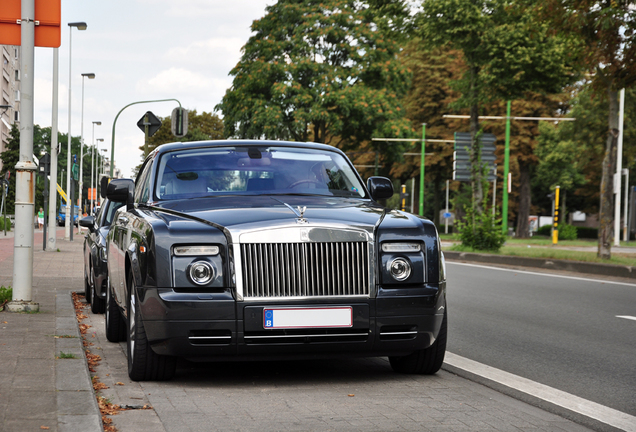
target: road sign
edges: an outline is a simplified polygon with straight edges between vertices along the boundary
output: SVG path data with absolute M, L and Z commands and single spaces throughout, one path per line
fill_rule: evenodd
M 148 136 L 150 137 L 154 135 L 158 130 L 161 126 L 161 122 L 151 111 L 147 111 L 137 123 L 137 125 L 141 130 L 141 131 L 145 133 L 145 127 L 148 126 Z
M 471 181 L 471 165 L 470 154 L 472 142 L 470 133 L 455 132 L 455 149 L 453 157 L 453 180 L 464 181 Z M 481 151 L 482 149 L 481 159 L 483 163 L 487 164 L 488 175 L 487 178 L 489 182 L 495 180 L 495 164 L 496 158 L 495 154 L 496 146 L 496 137 L 492 134 L 482 134 L 481 139 Z
M 72 167 L 72 174 L 73 180 L 75 180 L 77 181 L 79 177 L 79 165 L 76 163 L 74 163 Z
M 34 46 L 39 47 L 51 47 L 55 48 L 60 47 L 61 43 L 60 24 L 61 26 L 61 0 L 35 0 L 34 7 L 36 24 L 34 31 Z M 2 5 L 0 8 L 0 44 L 13 45 L 21 46 L 21 0 L 2 0 Z

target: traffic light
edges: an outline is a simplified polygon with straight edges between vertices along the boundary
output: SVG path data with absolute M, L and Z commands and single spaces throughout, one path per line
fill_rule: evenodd
M 171 126 L 172 134 L 177 137 L 181 137 L 186 135 L 188 130 L 188 111 L 180 107 L 176 107 L 172 112 L 171 117 Z

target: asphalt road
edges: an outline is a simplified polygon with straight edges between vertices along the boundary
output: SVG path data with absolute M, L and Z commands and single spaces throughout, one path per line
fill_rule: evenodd
M 636 317 L 636 284 L 627 282 L 605 283 L 598 278 L 586 276 L 548 274 L 539 271 L 502 269 L 477 265 L 447 262 L 448 274 L 449 351 L 470 359 L 529 379 L 632 415 L 636 415 L 636 320 L 617 316 Z

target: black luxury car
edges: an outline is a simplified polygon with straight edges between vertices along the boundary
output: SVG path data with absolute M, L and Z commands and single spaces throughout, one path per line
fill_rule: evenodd
M 377 201 L 393 196 L 393 186 L 387 178 L 370 177 L 365 185 L 343 152 L 326 144 L 234 140 L 164 144 L 147 156 L 135 182 L 128 179 L 113 180 L 106 191 L 109 200 L 126 204 L 116 215 L 107 237 L 109 286 L 106 301 L 106 334 L 111 342 L 127 340 L 129 378 L 134 380 L 169 379 L 174 375 L 177 356 L 200 361 L 323 358 L 341 356 L 388 356 L 393 369 L 399 372 L 433 374 L 443 365 L 447 337 L 445 265 L 437 231 L 431 220 L 382 207 Z
M 114 216 L 116 210 L 124 205 L 123 203 L 115 202 L 106 199 L 95 216 L 89 216 L 82 218 L 79 222 L 80 226 L 88 228 L 88 232 L 85 236 L 84 243 L 84 270 L 85 292 L 86 301 L 91 304 L 91 311 L 94 313 L 104 313 L 108 272 L 106 260 L 106 237 Z

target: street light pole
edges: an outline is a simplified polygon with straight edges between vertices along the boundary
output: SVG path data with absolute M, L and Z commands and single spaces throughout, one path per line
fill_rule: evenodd
M 70 221 L 71 215 L 71 207 L 73 203 L 70 198 L 71 182 L 71 116 L 71 102 L 72 64 L 72 28 L 75 27 L 79 30 L 86 30 L 87 26 L 86 22 L 74 22 L 68 23 L 69 29 L 69 87 L 68 110 L 68 126 L 67 159 L 67 194 L 69 194 L 69 203 L 67 201 L 65 223 L 65 240 L 69 240 L 72 241 L 72 236 L 71 227 L 73 221 Z
M 80 202 L 80 212 L 83 208 L 82 202 L 83 192 L 83 153 L 84 145 L 83 132 L 84 104 L 84 78 L 95 79 L 95 73 L 82 73 L 82 93 L 81 124 L 80 152 L 79 179 L 79 194 L 78 194 Z M 81 226 L 80 229 L 81 232 Z
M 15 166 L 16 174 L 15 207 L 15 227 L 13 265 L 12 301 L 7 304 L 7 310 L 13 312 L 37 312 L 40 304 L 32 302 L 34 218 L 34 197 L 32 188 L 34 184 L 36 166 L 33 159 L 34 74 L 33 76 L 35 31 L 35 0 L 22 0 L 20 5 L 21 21 L 21 33 L 22 59 L 20 67 L 22 79 L 21 86 L 23 96 L 20 109 L 22 117 L 20 124 L 20 143 L 19 160 Z
M 95 159 L 95 193 L 97 190 L 97 188 L 100 182 L 100 173 L 99 166 L 100 168 L 99 159 L 100 158 L 99 151 L 99 147 L 98 149 L 99 142 L 103 142 L 104 140 L 103 138 L 99 138 L 95 140 L 95 150 L 96 154 Z M 106 149 L 102 149 L 103 152 Z M 101 201 L 99 204 L 101 205 Z
M 56 241 L 57 219 L 56 215 L 57 205 L 57 180 L 59 147 L 58 142 L 58 104 L 59 94 L 58 90 L 59 78 L 59 48 L 53 48 L 53 71 L 52 94 L 52 119 L 50 155 L 51 161 L 49 190 L 48 229 L 47 231 L 49 236 L 47 243 L 47 251 L 57 251 Z M 60 185 L 64 183 L 61 179 Z
M 93 147 L 91 151 L 91 192 L 90 209 L 90 213 L 92 216 L 94 207 L 95 191 L 96 191 L 94 178 L 96 177 L 95 160 L 96 145 L 95 142 L 94 133 L 95 125 L 101 125 L 101 121 L 93 121 L 92 138 L 92 143 Z

